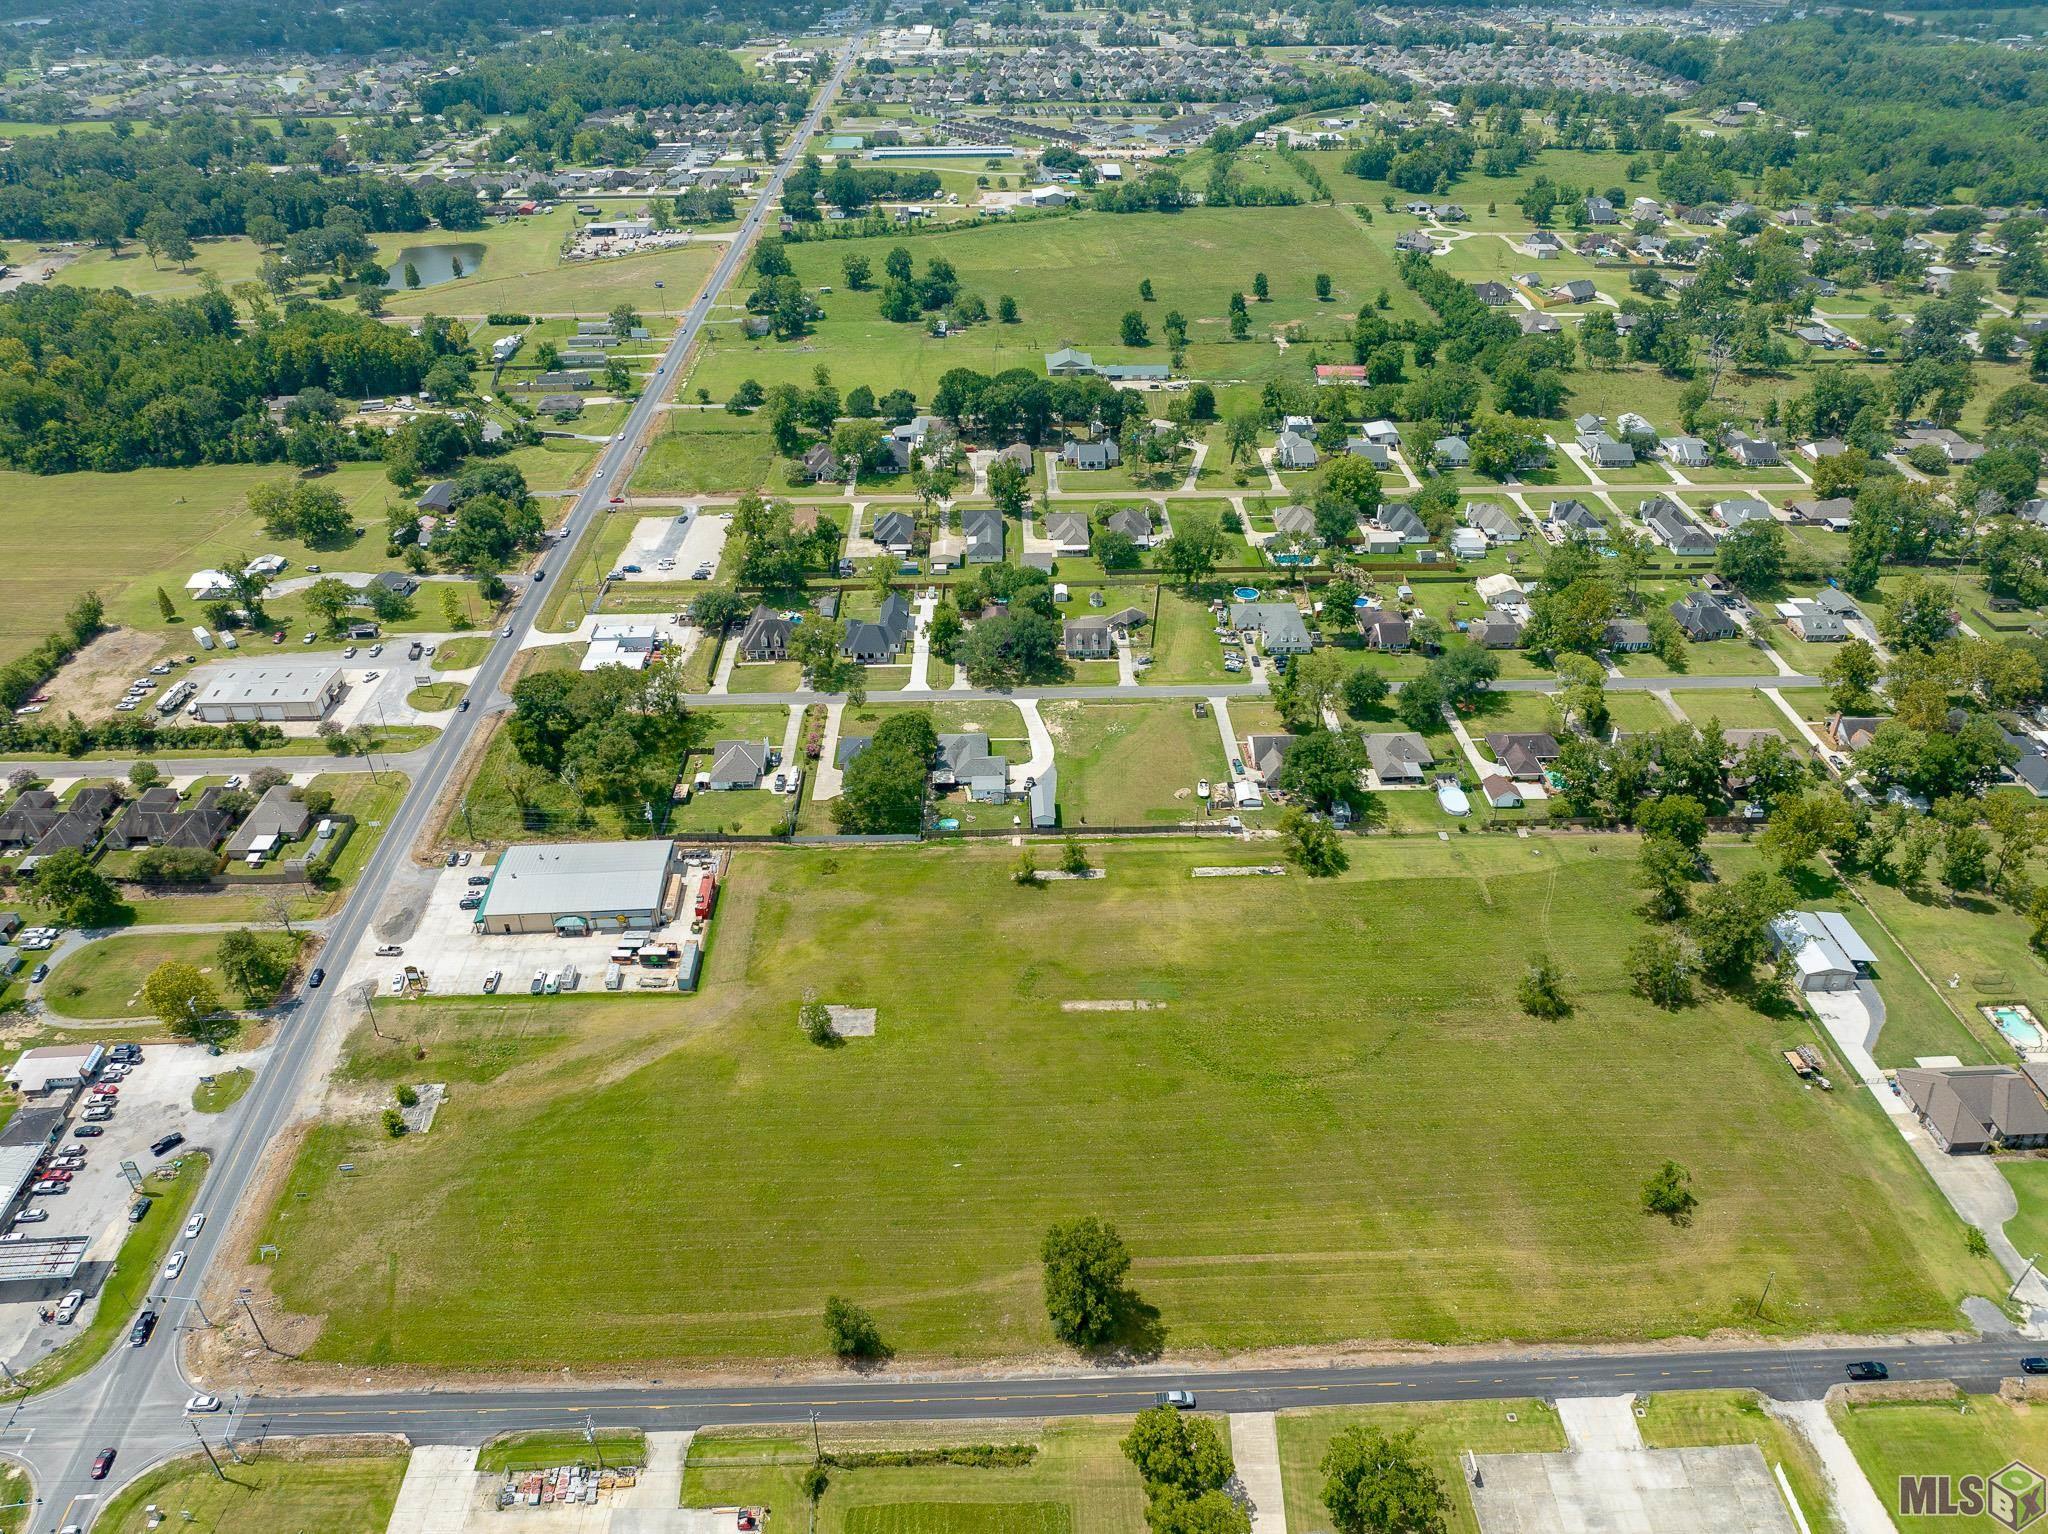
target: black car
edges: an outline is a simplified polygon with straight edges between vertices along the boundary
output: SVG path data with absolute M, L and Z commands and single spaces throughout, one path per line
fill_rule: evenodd
M 476 910 L 482 905 L 482 896 L 470 895 L 462 898 L 458 903 L 460 910 Z
M 118 1043 L 110 1047 L 108 1052 L 110 1061 L 117 1063 L 134 1063 L 142 1060 L 142 1051 L 140 1046 L 132 1043 Z
M 2048 1357 L 2040 1356 L 2028 1356 L 2020 1359 L 2020 1366 L 2023 1372 L 2030 1374 L 2048 1374 Z
M 1853 1381 L 1882 1381 L 1888 1379 L 1889 1373 L 1887 1365 L 1878 1361 L 1858 1361 L 1847 1366 L 1847 1377 Z
M 129 1341 L 131 1347 L 141 1347 L 147 1343 L 157 1322 L 157 1312 L 146 1308 L 138 1316 L 131 1330 Z
M 94 1138 L 102 1136 L 105 1132 L 103 1126 L 96 1124 L 81 1124 L 75 1128 L 73 1132 L 74 1138 Z
M 40 962 L 32 972 L 30 978 L 31 983 L 39 984 L 46 979 L 49 973 L 49 964 Z
M 464 698 L 458 703 L 458 712 L 467 710 L 470 705 L 470 699 Z
M 457 866 L 459 859 L 459 853 L 452 851 L 446 855 L 444 866 L 449 867 Z
M 172 1132 L 151 1143 L 150 1148 L 152 1154 L 161 1157 L 185 1141 L 182 1133 Z
M 143 1196 L 136 1199 L 129 1209 L 128 1216 L 130 1223 L 138 1223 L 144 1219 L 153 1206 L 153 1199 L 147 1196 Z
M 490 884 L 492 875 L 476 875 L 468 877 L 467 884 L 472 887 L 478 887 Z
M 308 989 L 317 988 L 323 984 L 325 977 L 324 967 L 317 967 L 311 971 L 308 980 Z

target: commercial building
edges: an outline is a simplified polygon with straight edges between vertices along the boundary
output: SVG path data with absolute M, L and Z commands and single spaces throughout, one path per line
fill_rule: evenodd
M 92 1044 L 39 1047 L 25 1050 L 6 1071 L 4 1079 L 25 1097 L 38 1097 L 74 1090 L 92 1079 L 106 1056 L 103 1046 Z
M 317 721 L 326 717 L 347 689 L 342 672 L 338 667 L 319 665 L 253 665 L 232 667 L 215 676 L 201 692 L 195 706 L 201 719 L 213 723 L 248 721 Z
M 673 842 L 662 840 L 514 846 L 497 863 L 476 919 L 479 931 L 490 934 L 559 932 L 563 934 L 652 928 L 672 909 L 679 879 Z

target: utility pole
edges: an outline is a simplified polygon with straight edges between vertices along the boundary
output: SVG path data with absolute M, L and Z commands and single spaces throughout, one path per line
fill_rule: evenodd
M 822 1458 L 821 1442 L 819 1436 L 818 1412 L 813 1408 L 809 1413 L 814 1439 L 814 1462 L 821 1462 Z
M 592 1416 L 586 1414 L 584 1429 L 586 1440 L 592 1448 L 597 1461 L 597 1466 L 601 1473 L 605 1468 L 601 1448 L 599 1444 Z
M 2009 1303 L 2015 1299 L 2019 1288 L 2034 1271 L 2039 1261 L 2039 1254 L 2035 1254 L 2029 1258 L 2025 1267 L 2010 1289 L 2007 1298 Z
M 217 1479 L 223 1481 L 227 1479 L 211 1447 L 204 1438 L 196 1420 L 188 1419 L 191 1423 L 195 1436 L 204 1452 Z
M 245 1292 L 238 1297 L 240 1303 L 265 1349 L 274 1353 L 278 1351 L 268 1340 L 250 1304 Z
M 1760 1316 L 1765 1302 L 1775 1277 L 1774 1269 L 1767 1272 L 1767 1279 L 1753 1312 L 1753 1319 Z

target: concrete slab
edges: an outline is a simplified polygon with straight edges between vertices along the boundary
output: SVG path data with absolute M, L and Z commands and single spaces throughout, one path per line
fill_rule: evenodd
M 1663 1534 L 1680 1529 L 1702 1534 L 1798 1534 L 1784 1498 L 1762 1455 L 1753 1444 L 1728 1447 L 1673 1450 L 1591 1450 L 1554 1454 L 1489 1455 L 1477 1457 L 1478 1484 L 1469 1487 L 1481 1534 Z
M 1249 1498 L 1252 1534 L 1287 1534 L 1287 1526 L 1275 1413 L 1233 1413 L 1229 1418 L 1231 1450 L 1238 1478 Z
M 476 1495 L 476 1446 L 423 1445 L 413 1448 L 386 1534 L 448 1534 L 466 1527 Z
M 1568 1443 L 1574 1451 L 1640 1452 L 1644 1447 L 1634 1412 L 1634 1395 L 1613 1397 L 1567 1398 L 1557 1401 L 1560 1418 Z

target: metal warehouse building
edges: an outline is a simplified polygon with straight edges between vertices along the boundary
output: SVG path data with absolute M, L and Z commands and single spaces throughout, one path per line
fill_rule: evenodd
M 213 723 L 248 721 L 317 721 L 325 717 L 346 690 L 342 672 L 334 666 L 256 666 L 231 667 L 210 680 L 195 704 L 200 718 Z
M 671 906 L 680 881 L 673 842 L 659 840 L 574 844 L 511 846 L 496 865 L 477 917 L 478 928 L 487 934 L 610 931 L 653 927 Z

